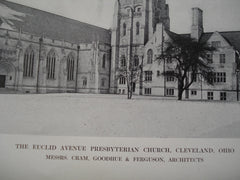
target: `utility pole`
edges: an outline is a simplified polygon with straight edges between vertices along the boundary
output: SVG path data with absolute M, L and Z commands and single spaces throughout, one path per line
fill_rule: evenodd
M 43 37 L 39 38 L 39 57 L 38 61 L 37 76 L 36 91 L 37 95 L 39 92 L 39 82 L 40 70 L 41 56 L 42 48 L 43 38 L 41 38 Z

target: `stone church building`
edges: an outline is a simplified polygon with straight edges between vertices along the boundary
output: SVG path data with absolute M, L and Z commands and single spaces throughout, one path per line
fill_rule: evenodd
M 111 47 L 110 43 L 111 37 L 110 31 L 105 29 L 53 14 L 32 8 L 10 2 L 4 0 L 0 0 L 0 11 L 2 11 L 0 19 L 0 87 L 4 88 L 14 89 L 18 91 L 33 93 L 68 92 L 97 93 L 109 93 L 109 80 L 111 61 Z
M 161 63 L 157 62 L 156 58 L 163 52 L 166 47 L 168 42 L 174 41 L 174 37 L 179 36 L 186 36 L 194 38 L 202 42 L 206 42 L 218 49 L 208 56 L 212 59 L 212 65 L 215 69 L 214 86 L 207 85 L 201 77 L 198 77 L 192 86 L 185 94 L 185 98 L 194 99 L 217 100 L 236 100 L 239 84 L 237 66 L 239 61 L 240 41 L 240 31 L 226 32 L 204 32 L 203 21 L 203 12 L 198 8 L 192 8 L 192 27 L 189 27 L 190 34 L 177 34 L 170 31 L 169 7 L 165 0 L 122 0 L 116 1 L 113 19 L 113 24 L 110 30 L 105 29 L 25 6 L 3 0 L 0 0 L 0 88 L 5 88 L 12 89 L 23 92 L 36 93 L 65 92 L 94 93 L 105 93 L 124 94 L 127 92 L 126 79 L 118 76 L 118 68 L 129 63 L 131 58 L 137 66 L 142 66 L 141 77 L 133 86 L 134 93 L 139 95 L 168 96 L 177 96 L 177 81 L 172 77 L 166 77 L 162 76 L 163 68 L 168 71 L 174 70 L 171 62 L 167 62 L 165 66 Z

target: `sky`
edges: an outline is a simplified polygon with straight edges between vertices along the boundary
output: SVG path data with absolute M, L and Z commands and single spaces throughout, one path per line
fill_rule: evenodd
M 240 0 L 166 0 L 170 7 L 170 11 L 171 31 L 178 33 L 189 33 L 191 26 L 191 7 L 198 7 L 203 10 L 204 22 L 204 32 L 221 31 L 240 31 Z M 84 22 L 102 27 L 109 29 L 111 27 L 114 10 L 114 6 L 115 0 L 8 0 L 10 1 L 22 4 L 46 11 L 50 12 L 64 16 Z

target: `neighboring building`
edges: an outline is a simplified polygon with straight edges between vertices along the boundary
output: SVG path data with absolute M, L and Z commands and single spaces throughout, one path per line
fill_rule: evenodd
M 136 58 L 143 62 L 143 78 L 139 82 L 134 89 L 134 94 L 139 94 L 159 96 L 177 96 L 178 92 L 177 85 L 177 80 L 173 77 L 165 77 L 161 74 L 164 70 L 164 65 L 156 60 L 166 48 L 168 42 L 172 42 L 176 36 L 188 36 L 202 42 L 205 42 L 217 48 L 217 50 L 208 56 L 212 58 L 212 65 L 216 71 L 214 81 L 214 86 L 207 85 L 200 75 L 187 92 L 186 90 L 185 98 L 190 99 L 219 100 L 237 100 L 237 62 L 239 62 L 240 42 L 240 32 L 218 32 L 204 33 L 203 22 L 203 12 L 198 8 L 192 8 L 193 20 L 191 30 L 191 34 L 177 34 L 170 31 L 168 6 L 165 0 L 120 0 L 115 6 L 114 22 L 112 32 L 112 76 L 111 82 L 112 92 L 122 94 L 127 92 L 126 82 L 118 76 L 117 68 L 122 65 L 123 58 L 128 64 L 131 58 L 135 61 Z M 166 62 L 165 71 L 172 71 L 173 67 L 172 62 Z M 140 31 L 138 30 L 140 26 Z
M 57 15 L 21 5 L 3 0 L 0 1 L 0 88 L 6 88 L 24 92 L 38 93 L 61 92 L 100 93 L 127 94 L 126 79 L 119 76 L 118 69 L 120 67 L 129 65 L 130 59 L 134 60 L 135 67 L 142 65 L 143 69 L 142 73 L 138 81 L 133 84 L 134 94 L 161 96 L 177 96 L 177 80 L 173 77 L 163 77 L 162 72 L 165 70 L 163 64 L 155 60 L 165 49 L 168 41 L 174 41 L 175 36 L 186 36 L 194 38 L 202 42 L 206 42 L 218 48 L 213 54 L 209 54 L 210 60 L 212 57 L 212 65 L 215 69 L 214 86 L 208 86 L 200 76 L 196 78 L 196 81 L 186 93 L 184 98 L 194 99 L 217 100 L 236 100 L 237 80 L 237 63 L 239 62 L 240 42 L 240 32 L 204 32 L 202 11 L 198 8 L 193 8 L 193 22 L 190 34 L 177 34 L 170 31 L 169 7 L 165 0 L 116 0 L 113 24 L 111 31 Z M 171 62 L 166 62 L 165 71 L 171 71 L 173 67 Z
M 41 93 L 58 92 L 68 92 L 97 93 L 109 93 L 109 83 L 111 60 L 111 48 L 110 44 L 111 36 L 110 30 L 108 30 L 46 12 L 3 0 L 0 0 L 0 9 L 1 13 L 0 22 L 0 87 L 4 88 L 14 89 L 23 92 L 37 92 Z

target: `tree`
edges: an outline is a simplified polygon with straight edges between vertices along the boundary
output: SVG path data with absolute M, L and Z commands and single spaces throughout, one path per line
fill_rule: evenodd
M 117 80 L 118 79 L 124 78 L 124 83 L 126 80 L 127 88 L 127 98 L 130 99 L 131 99 L 133 94 L 134 84 L 136 84 L 138 82 L 141 71 L 141 65 L 139 65 L 139 60 L 137 56 L 134 56 L 134 60 L 130 60 L 129 64 L 128 62 L 127 64 L 126 60 L 124 56 L 120 58 L 120 65 L 117 71 L 118 72 L 117 76 Z
M 208 54 L 213 52 L 215 50 L 213 47 L 209 47 L 206 43 L 203 43 L 189 37 L 177 36 L 173 42 L 168 42 L 167 47 L 165 51 L 162 55 L 158 57 L 158 60 L 163 61 L 168 61 L 173 63 L 173 71 L 166 71 L 162 74 L 165 76 L 171 76 L 176 78 L 178 82 L 178 100 L 182 100 L 182 96 L 184 91 L 189 89 L 189 88 L 197 77 L 197 74 L 200 74 L 205 80 L 208 84 L 213 84 L 212 77 L 214 69 L 211 66 L 211 60 L 208 55 Z

